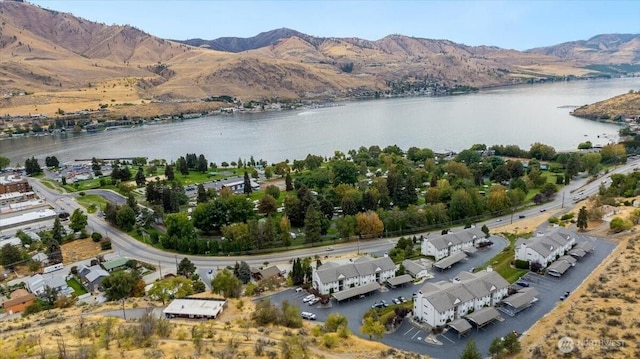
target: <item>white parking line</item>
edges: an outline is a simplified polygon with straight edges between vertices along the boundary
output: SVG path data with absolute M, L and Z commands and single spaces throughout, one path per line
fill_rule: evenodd
M 420 335 L 421 330 L 418 330 L 412 337 L 413 340 L 419 333 Z
M 443 334 L 440 336 L 446 339 L 452 343 L 455 344 L 455 341 L 454 341 L 448 337 L 444 334 Z
M 405 336 L 415 329 L 416 328 L 412 327 L 410 329 L 406 331 L 403 335 Z

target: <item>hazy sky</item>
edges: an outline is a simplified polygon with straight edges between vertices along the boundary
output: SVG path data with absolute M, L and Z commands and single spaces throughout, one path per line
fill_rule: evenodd
M 291 28 L 310 35 L 329 37 L 354 37 L 376 40 L 390 34 L 396 34 L 435 39 L 446 39 L 469 45 L 491 45 L 522 50 L 534 47 L 552 45 L 568 41 L 587 39 L 595 35 L 605 33 L 640 33 L 640 1 L 405 1 L 156 1 L 92 0 L 84 1 L 30 0 L 35 4 L 51 9 L 71 13 L 84 19 L 110 24 L 129 24 L 158 37 L 182 40 L 192 38 L 212 39 L 225 36 L 250 37 L 262 32 L 283 27 Z

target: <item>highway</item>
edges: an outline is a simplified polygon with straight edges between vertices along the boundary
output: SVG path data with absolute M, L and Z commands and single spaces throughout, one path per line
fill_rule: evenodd
M 393 248 L 398 238 L 386 238 L 334 244 L 329 252 L 326 247 L 307 248 L 282 252 L 249 256 L 200 256 L 179 254 L 162 251 L 140 242 L 112 226 L 96 214 L 88 215 L 88 229 L 108 236 L 112 241 L 113 249 L 120 255 L 154 264 L 159 264 L 164 268 L 176 268 L 176 262 L 187 256 L 197 268 L 215 268 L 234 265 L 236 261 L 244 261 L 253 266 L 261 266 L 265 262 L 272 264 L 284 264 L 297 257 L 313 257 L 317 255 L 321 257 L 360 253 L 383 253 Z M 515 223 L 520 220 L 519 216 L 532 217 L 541 214 L 541 209 L 548 211 L 556 211 L 564 208 L 568 210 L 574 206 L 573 199 L 578 193 L 582 193 L 581 197 L 585 198 L 598 192 L 600 184 L 604 181 L 611 183 L 608 179 L 611 174 L 618 173 L 630 173 L 640 162 L 640 158 L 630 158 L 627 164 L 615 168 L 608 173 L 589 183 L 587 178 L 576 178 L 567 186 L 551 201 L 537 207 L 531 207 L 520 212 L 495 218 L 486 222 L 489 228 L 501 226 L 507 223 Z M 35 191 L 52 205 L 56 211 L 66 211 L 71 214 L 76 208 L 82 208 L 74 199 L 75 194 L 60 194 L 48 188 L 35 179 L 30 178 L 29 182 Z M 90 192 L 107 196 L 111 200 L 117 200 L 121 204 L 127 200 L 115 192 L 103 190 L 94 190 Z M 458 230 L 462 227 L 453 229 Z

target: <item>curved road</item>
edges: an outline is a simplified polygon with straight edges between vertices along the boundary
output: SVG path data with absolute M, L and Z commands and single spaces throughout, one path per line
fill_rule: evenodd
M 111 238 L 114 250 L 124 256 L 154 264 L 159 264 L 163 267 L 175 267 L 178 259 L 187 256 L 198 268 L 213 268 L 234 265 L 236 261 L 246 261 L 249 265 L 260 266 L 266 261 L 272 264 L 288 263 L 292 258 L 299 257 L 336 255 L 351 253 L 380 253 L 391 250 L 399 238 L 387 238 L 336 244 L 332 246 L 333 251 L 327 251 L 327 247 L 307 248 L 282 252 L 249 256 L 201 256 L 178 254 L 162 251 L 140 242 L 117 229 L 96 215 L 88 215 L 88 227 L 91 231 L 95 231 L 106 234 Z M 617 167 L 608 173 L 589 183 L 583 178 L 574 180 L 559 193 L 556 198 L 540 207 L 529 208 L 521 212 L 500 217 L 486 223 L 490 227 L 500 226 L 507 222 L 517 222 L 519 214 L 529 217 L 540 214 L 541 209 L 554 210 L 573 207 L 573 199 L 580 193 L 582 198 L 597 193 L 601 183 L 611 183 L 607 180 L 611 174 L 632 172 L 640 163 L 640 158 L 630 158 L 626 165 Z M 73 198 L 74 194 L 60 194 L 44 186 L 38 181 L 30 178 L 30 183 L 36 192 L 46 199 L 57 210 L 71 213 L 77 208 L 82 208 Z M 100 190 L 93 190 L 84 192 L 102 194 L 111 200 L 117 200 L 120 204 L 127 199 L 112 191 Z

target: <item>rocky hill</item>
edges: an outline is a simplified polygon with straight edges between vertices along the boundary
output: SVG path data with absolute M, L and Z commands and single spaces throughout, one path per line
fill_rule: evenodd
M 147 109 L 158 103 L 181 103 L 180 112 L 189 111 L 184 104 L 198 102 L 204 98 L 227 96 L 241 100 L 298 99 L 327 99 L 351 97 L 371 97 L 375 95 L 443 94 L 480 88 L 529 82 L 555 77 L 578 76 L 597 73 L 597 69 L 585 69 L 583 62 L 535 52 L 521 52 L 485 46 L 467 46 L 449 41 L 391 35 L 375 41 L 352 38 L 320 38 L 287 29 L 268 31 L 248 39 L 224 38 L 213 40 L 188 40 L 183 43 L 159 38 L 131 26 L 110 26 L 21 2 L 0 1 L 0 87 L 3 97 L 0 102 L 4 114 L 50 113 L 57 110 L 71 111 L 118 107 L 144 104 Z
M 563 59 L 574 60 L 583 65 L 604 64 L 638 64 L 640 61 L 640 34 L 605 34 L 595 36 L 587 40 L 572 41 L 552 46 L 536 48 L 528 50 L 525 52 L 547 55 L 557 56 Z
M 640 91 L 636 91 L 630 90 L 629 93 L 620 95 L 609 99 L 577 108 L 571 114 L 578 117 L 599 120 L 619 120 L 627 118 L 640 118 Z

